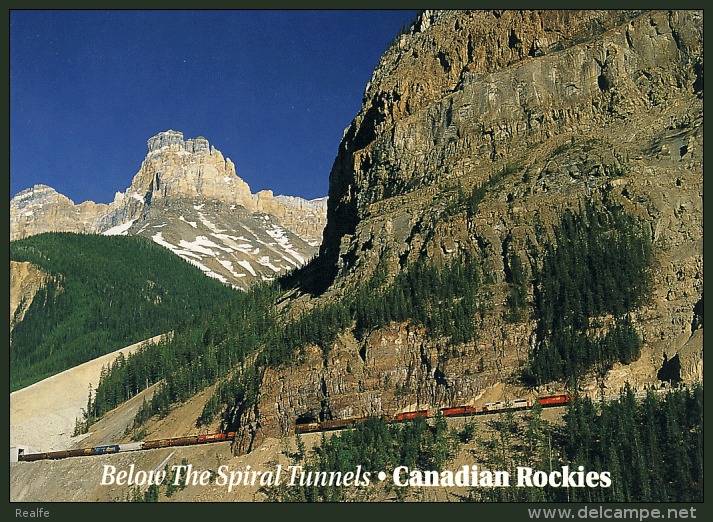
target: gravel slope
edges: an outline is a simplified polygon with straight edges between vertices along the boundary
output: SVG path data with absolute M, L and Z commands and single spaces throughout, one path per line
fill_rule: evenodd
M 84 437 L 71 437 L 76 419 L 82 415 L 82 409 L 86 407 L 89 387 L 96 388 L 100 377 L 102 367 L 109 364 L 121 353 L 126 356 L 134 351 L 144 342 L 156 343 L 162 336 L 159 335 L 108 354 L 85 363 L 10 394 L 10 446 L 23 445 L 39 451 L 52 451 L 70 448 Z

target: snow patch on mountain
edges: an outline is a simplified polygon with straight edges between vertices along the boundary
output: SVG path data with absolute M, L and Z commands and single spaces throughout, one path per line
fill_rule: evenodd
M 243 267 L 253 276 L 257 276 L 257 274 L 248 260 L 238 260 L 237 263 Z
M 185 222 L 194 228 L 197 228 L 197 222 L 193 221 L 187 221 L 184 217 L 182 214 L 178 219 Z
M 127 235 L 129 229 L 133 224 L 136 220 L 130 220 L 124 223 L 113 227 L 103 232 L 102 235 L 110 236 L 115 235 Z

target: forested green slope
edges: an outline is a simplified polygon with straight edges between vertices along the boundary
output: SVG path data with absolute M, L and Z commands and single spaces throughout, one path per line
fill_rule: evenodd
M 230 298 L 236 291 L 204 275 L 201 271 L 165 249 L 142 237 L 88 235 L 65 233 L 47 233 L 10 243 L 10 260 L 29 261 L 51 275 L 49 281 L 38 291 L 23 320 L 13 330 L 10 360 L 11 368 L 11 390 L 16 390 L 76 365 L 146 338 L 172 330 L 179 322 Z

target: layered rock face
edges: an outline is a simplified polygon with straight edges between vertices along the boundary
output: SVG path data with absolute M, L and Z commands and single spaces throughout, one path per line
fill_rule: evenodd
M 642 356 L 629 366 L 616 365 L 601 382 L 583 381 L 583 391 L 595 391 L 600 384 L 616 390 L 627 381 L 638 387 L 666 380 L 661 370 L 678 358 L 677 377 L 687 381 L 702 380 L 702 311 L 703 272 L 702 229 L 703 136 L 703 11 L 426 11 L 385 52 L 365 90 L 362 109 L 346 131 L 330 176 L 328 219 L 319 258 L 321 274 L 329 275 L 319 300 L 339 299 L 370 278 L 379 260 L 386 263 L 392 276 L 420 257 L 438 265 L 466 251 L 478 251 L 489 279 L 490 305 L 478 327 L 477 341 L 453 348 L 458 352 L 443 358 L 443 348 L 408 324 L 393 324 L 374 332 L 361 341 L 343 335 L 326 356 L 306 350 L 305 363 L 297 368 L 267 371 L 260 405 L 242 420 L 245 440 L 286 429 L 309 410 L 324 418 L 473 403 L 534 394 L 511 383 L 534 341 L 536 324 L 530 314 L 514 325 L 505 320 L 507 260 L 518 254 L 528 278 L 541 266 L 544 245 L 566 209 L 577 211 L 585 200 L 614 202 L 650 226 L 654 249 L 653 293 L 634 314 L 635 327 L 643 339 Z M 490 187 L 474 216 L 452 210 L 459 191 L 468 194 L 477 185 Z M 535 301 L 530 284 L 529 304 Z
M 587 137 L 605 139 L 618 147 L 597 147 L 589 161 L 588 171 L 602 153 L 624 165 L 630 158 L 621 155 L 633 148 L 638 155 L 647 156 L 652 142 L 673 136 L 655 137 L 648 121 L 671 129 L 695 125 L 688 107 L 702 88 L 702 61 L 700 45 L 702 17 L 701 12 L 575 11 L 517 11 L 425 12 L 419 17 L 410 34 L 402 35 L 385 53 L 365 90 L 363 107 L 346 132 L 330 176 L 328 222 L 320 255 L 339 264 L 342 275 L 354 263 L 360 249 L 357 228 L 386 203 L 402 197 L 411 204 L 430 205 L 434 197 L 420 197 L 424 192 L 442 189 L 451 183 L 472 184 L 482 182 L 504 165 L 530 160 L 533 148 Z M 689 164 L 692 155 L 677 157 L 688 138 L 684 135 L 669 153 Z M 612 138 L 610 127 L 627 141 Z
M 148 153 L 130 187 L 124 192 L 118 192 L 110 205 L 87 202 L 77 205 L 49 187 L 39 185 L 18 194 L 11 202 L 11 240 L 49 231 L 65 231 L 87 233 L 144 235 L 165 246 L 219 280 L 243 289 L 254 281 L 273 279 L 276 274 L 302 265 L 316 254 L 326 220 L 326 199 L 307 201 L 296 197 L 274 196 L 269 190 L 252 194 L 247 183 L 236 175 L 234 164 L 203 137 L 185 140 L 181 132 L 170 130 L 148 139 Z
M 19 262 L 10 260 L 10 332 L 11 334 L 15 324 L 19 323 L 23 318 L 26 312 L 30 306 L 37 292 L 51 277 L 31 263 L 27 262 Z

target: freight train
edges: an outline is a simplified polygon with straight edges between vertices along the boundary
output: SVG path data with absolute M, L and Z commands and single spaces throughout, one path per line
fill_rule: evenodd
M 511 401 L 488 402 L 480 409 L 467 405 L 452 407 L 441 408 L 440 412 L 445 417 L 457 417 L 488 414 L 506 411 L 515 411 L 533 408 L 533 403 L 527 399 L 516 399 Z M 316 421 L 299 423 L 295 425 L 295 433 L 305 433 L 341 429 L 357 423 L 364 422 L 367 417 L 360 417 L 337 420 Z M 549 407 L 564 406 L 573 401 L 573 395 L 566 393 L 538 398 L 536 402 L 543 407 Z M 430 410 L 416 410 L 412 411 L 399 413 L 393 416 L 385 416 L 386 422 L 400 422 L 420 418 L 430 418 Z
M 199 435 L 153 440 L 100 446 L 89 448 L 56 451 L 26 454 L 22 453 L 18 455 L 18 461 L 29 461 L 63 459 L 68 457 L 83 456 L 100 455 L 168 447 L 195 445 L 199 444 L 234 440 L 235 436 L 235 432 L 222 433 Z
M 50 460 L 79 456 L 100 455 L 168 447 L 184 446 L 225 441 L 234 441 L 236 432 L 219 433 L 170 438 L 137 442 L 107 445 L 88 448 L 26 454 L 22 453 L 18 454 L 18 461 L 27 461 Z M 471 406 L 461 406 L 441 408 L 440 413 L 446 417 L 456 417 L 488 414 L 506 411 L 514 411 L 532 408 L 532 401 L 525 399 L 517 399 L 510 401 L 487 402 L 481 409 Z M 368 417 L 351 417 L 353 418 L 296 423 L 295 428 L 295 433 L 304 433 L 335 430 L 339 430 L 366 421 Z M 386 416 L 387 422 L 402 422 L 419 418 L 430 418 L 430 411 L 425 409 L 399 413 L 392 416 Z M 569 393 L 538 398 L 536 402 L 545 407 L 564 406 L 574 399 Z

